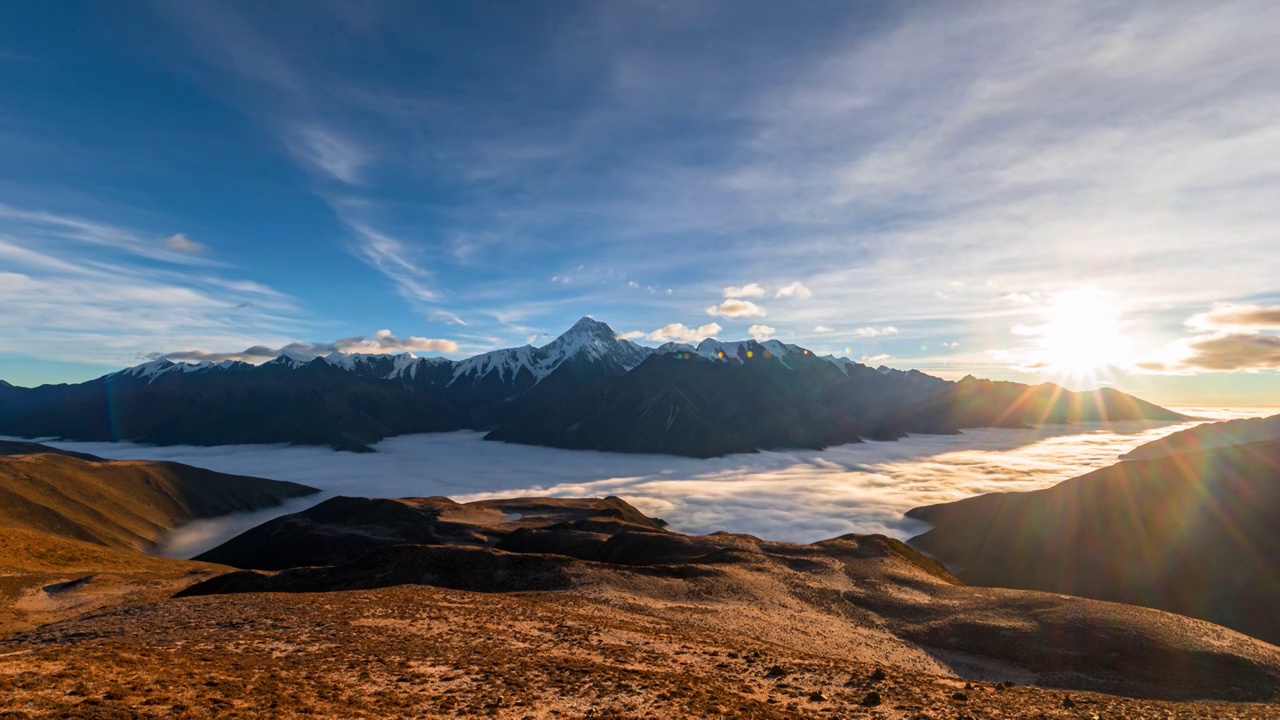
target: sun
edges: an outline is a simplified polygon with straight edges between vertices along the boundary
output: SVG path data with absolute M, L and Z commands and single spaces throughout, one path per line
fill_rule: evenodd
M 1106 368 L 1125 365 L 1130 358 L 1130 342 L 1122 327 L 1122 306 L 1113 296 L 1097 288 L 1080 288 L 1056 294 L 1042 311 L 1042 323 L 1029 328 L 1022 328 L 1022 334 L 1038 337 L 1038 343 L 1032 354 L 1037 358 L 1037 363 L 1044 372 L 1065 376 L 1093 377 Z

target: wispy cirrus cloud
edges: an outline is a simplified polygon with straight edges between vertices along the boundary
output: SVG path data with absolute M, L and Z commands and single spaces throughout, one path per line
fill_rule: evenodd
M 162 244 L 166 249 L 181 253 L 196 254 L 205 252 L 208 248 L 203 244 L 193 240 L 183 233 L 175 233 L 162 240 Z
M 160 348 L 181 343 L 208 345 L 243 345 L 258 337 L 275 337 L 307 322 L 298 316 L 291 297 L 252 280 L 214 275 L 207 269 L 169 269 L 139 262 L 133 248 L 104 245 L 99 256 L 89 258 L 80 253 L 58 258 L 40 249 L 46 244 L 41 236 L 0 236 L 0 305 L 7 309 L 0 316 L 0 354 L 35 356 L 52 360 L 117 366 L 131 364 Z
M 102 248 L 109 252 L 116 252 L 183 265 L 216 265 L 214 261 L 200 256 L 206 246 L 192 240 L 182 233 L 149 237 L 137 231 L 103 222 L 94 221 L 68 214 L 61 214 L 35 209 L 20 208 L 0 203 L 0 231 L 26 238 L 31 242 L 41 241 L 47 248 L 48 242 L 69 245 L 83 244 Z
M 287 143 L 301 162 L 343 183 L 356 184 L 360 182 L 362 170 L 373 161 L 373 154 L 343 135 L 317 124 L 310 124 L 297 128 L 291 132 Z
M 437 301 L 440 295 L 428 285 L 430 274 L 411 257 L 413 250 L 403 242 L 361 223 L 349 223 L 358 240 L 353 252 L 359 257 L 391 280 L 400 294 L 406 299 L 416 303 Z

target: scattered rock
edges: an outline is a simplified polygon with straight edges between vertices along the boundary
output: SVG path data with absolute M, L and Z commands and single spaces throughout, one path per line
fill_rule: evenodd
M 786 669 L 775 664 L 774 666 L 770 667 L 764 676 L 767 679 L 773 679 L 785 677 L 788 673 Z
M 1062 703 L 1063 709 L 1071 709 L 1076 707 L 1077 703 L 1072 700 L 1070 696 L 1064 696 Z
M 809 702 L 827 702 L 828 698 L 819 691 L 813 691 L 808 697 Z
M 859 704 L 864 707 L 872 707 L 879 706 L 883 702 L 879 693 L 875 691 L 870 691 Z
M 879 682 L 885 680 L 887 677 L 887 673 L 881 668 L 877 667 L 872 673 L 869 678 L 869 682 Z
M 951 699 L 960 702 L 967 702 L 969 698 L 967 694 L 960 691 L 958 691 L 952 694 Z

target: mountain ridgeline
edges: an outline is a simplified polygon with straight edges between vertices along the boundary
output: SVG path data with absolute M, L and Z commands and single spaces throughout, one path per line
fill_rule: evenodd
M 619 338 L 608 325 L 585 317 L 549 345 L 499 350 L 459 361 L 403 355 L 331 355 L 314 359 L 284 355 L 261 365 L 233 361 L 187 364 L 160 359 L 83 383 L 22 388 L 0 382 L 0 434 L 91 441 L 128 440 L 162 445 L 187 444 L 293 443 L 362 451 L 387 436 L 458 430 L 489 430 L 488 439 L 566 448 L 673 454 L 701 457 L 778 448 L 816 448 L 868 439 L 894 439 L 906 433 L 956 433 L 962 428 L 1108 420 L 1180 420 L 1183 416 L 1111 389 L 1077 393 L 1049 384 L 1034 386 L 969 378 L 954 383 L 914 371 L 874 368 L 776 341 L 720 342 L 709 338 L 696 345 L 668 344 L 653 350 Z

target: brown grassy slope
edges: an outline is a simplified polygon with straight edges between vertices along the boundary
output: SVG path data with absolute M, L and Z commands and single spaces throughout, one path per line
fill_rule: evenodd
M 0 528 L 27 529 L 111 547 L 141 549 L 150 545 L 165 531 L 190 520 L 275 506 L 290 498 L 310 494 L 317 491 L 298 484 L 224 474 L 176 463 L 143 461 L 91 461 L 58 454 L 37 454 L 0 457 Z
M 552 592 L 564 598 L 590 598 L 692 628 L 738 635 L 804 652 L 885 664 L 917 672 L 1032 681 L 1048 686 L 1161 698 L 1280 699 L 1280 649 L 1207 623 L 1146 609 L 1034 592 L 965 587 L 933 560 L 888 537 L 850 535 L 810 545 L 768 542 L 744 535 L 687 536 L 633 521 L 617 510 L 622 500 L 495 500 L 461 505 L 442 498 L 404 500 L 336 498 L 303 512 L 273 520 L 226 544 L 223 562 L 248 565 L 296 565 L 277 573 L 239 572 L 191 586 L 183 595 L 331 592 L 412 584 L 491 593 Z M 316 568 L 320 559 L 302 550 L 360 545 L 358 558 Z
M 910 543 L 944 562 L 969 584 L 1043 590 L 1148 606 L 1208 620 L 1280 644 L 1280 512 L 1280 439 L 1263 442 L 1119 463 L 1041 491 L 984 495 L 953 503 L 916 509 L 907 514 L 936 526 Z
M 222 573 L 226 569 L 215 565 L 153 557 L 128 549 L 113 548 L 39 532 L 8 527 L 0 529 L 0 637 L 92 611 L 156 601 L 169 596 L 192 584 Z
M 1177 703 L 1031 688 L 949 677 L 831 653 L 822 645 L 798 648 L 593 599 L 559 594 L 481 594 L 418 586 L 318 594 L 260 594 L 189 598 L 60 623 L 0 644 L 0 695 L 11 718 L 78 718 L 489 717 L 504 720 L 568 718 L 874 718 L 886 720 L 955 720 L 959 718 L 1278 718 L 1280 707 L 1225 703 Z
M 150 557 L 138 551 L 152 544 L 165 531 L 192 519 L 272 506 L 315 490 L 297 484 L 221 474 L 176 463 L 133 461 L 107 461 L 79 454 L 68 454 L 33 443 L 0 443 L 0 635 L 105 608 L 155 601 L 219 572 L 218 566 Z

